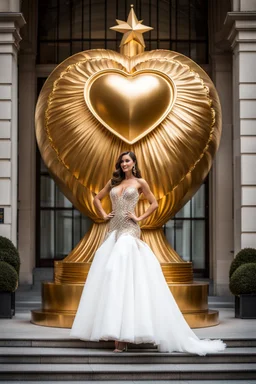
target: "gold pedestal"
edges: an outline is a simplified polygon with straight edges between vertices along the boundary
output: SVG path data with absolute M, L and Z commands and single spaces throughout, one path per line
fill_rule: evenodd
M 81 296 L 85 280 L 89 271 L 90 263 L 67 263 L 57 262 L 55 270 L 55 277 L 58 282 L 60 275 L 65 279 L 65 268 L 68 268 L 68 276 L 72 276 L 72 270 L 77 278 L 77 284 L 70 283 L 47 282 L 42 284 L 42 297 L 43 307 L 39 310 L 33 310 L 31 319 L 32 323 L 43 326 L 67 328 L 71 328 Z M 208 311 L 208 283 L 196 282 L 192 282 L 192 267 L 191 263 L 182 263 L 165 263 L 161 264 L 164 275 L 171 291 L 180 309 L 191 328 L 195 328 L 212 326 L 218 324 L 218 311 Z M 79 270 L 79 275 L 76 274 Z

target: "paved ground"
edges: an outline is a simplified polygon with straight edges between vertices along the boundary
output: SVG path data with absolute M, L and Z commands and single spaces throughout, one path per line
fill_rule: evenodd
M 12 319 L 0 319 L 0 339 L 50 339 L 69 339 L 69 329 L 45 327 L 38 326 L 30 323 L 30 312 L 29 311 L 22 313 L 18 312 Z M 203 338 L 222 338 L 229 339 L 227 338 L 249 339 L 256 338 L 256 320 L 238 319 L 234 317 L 234 308 L 219 309 L 220 317 L 220 324 L 213 327 L 197 329 L 194 330 L 198 337 Z

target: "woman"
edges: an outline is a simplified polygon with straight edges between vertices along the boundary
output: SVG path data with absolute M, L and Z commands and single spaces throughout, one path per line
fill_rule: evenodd
M 225 344 L 220 340 L 199 340 L 187 324 L 174 299 L 164 278 L 160 264 L 148 245 L 140 240 L 140 228 L 138 223 L 152 214 L 157 209 L 158 204 L 146 181 L 142 179 L 135 154 L 129 150 L 119 156 L 113 176 L 106 185 L 94 198 L 94 203 L 99 213 L 109 224 L 108 231 L 105 240 L 96 253 L 85 284 L 76 316 L 71 331 L 71 336 L 86 340 L 96 341 L 103 340 L 115 340 L 115 352 L 123 352 L 127 346 L 126 342 L 137 343 L 152 343 L 158 346 L 158 350 L 163 352 L 172 351 L 188 352 L 203 355 L 210 352 L 225 350 Z M 133 213 L 141 192 L 151 205 L 139 218 Z M 101 199 L 109 193 L 112 203 L 112 213 L 106 213 L 102 207 Z

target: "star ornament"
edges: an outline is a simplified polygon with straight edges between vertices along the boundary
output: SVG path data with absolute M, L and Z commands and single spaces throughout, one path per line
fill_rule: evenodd
M 131 9 L 129 14 L 128 17 L 127 22 L 120 20 L 117 19 L 116 21 L 118 25 L 114 26 L 109 29 L 111 29 L 124 34 L 124 35 L 121 42 L 120 47 L 128 43 L 133 40 L 134 40 L 138 43 L 144 47 L 145 47 L 145 43 L 142 34 L 153 29 L 153 28 L 142 24 L 143 20 L 138 20 L 134 11 L 133 6 L 134 5 L 131 5 Z

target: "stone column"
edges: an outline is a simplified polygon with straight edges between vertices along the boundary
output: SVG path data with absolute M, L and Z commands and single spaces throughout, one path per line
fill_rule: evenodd
M 36 54 L 37 32 L 37 1 L 31 0 L 24 0 L 22 3 L 22 11 L 28 24 L 22 29 L 22 40 L 19 57 L 19 221 L 18 225 L 19 239 L 18 244 L 21 261 L 20 276 L 20 284 L 32 284 L 33 280 L 33 268 L 35 267 L 36 255 L 35 247 L 36 239 L 36 152 L 35 123 L 34 125 L 37 86 L 36 85 Z
M 256 248 L 256 69 L 256 0 L 250 0 L 246 1 L 240 0 L 240 2 L 235 1 L 233 5 L 237 11 L 228 13 L 225 23 L 225 28 L 233 53 L 233 131 L 234 192 L 233 202 L 234 206 L 234 226 L 235 254 L 243 247 L 252 247 Z
M 0 235 L 5 236 L 11 239 L 16 246 L 17 242 L 17 187 L 18 151 L 17 147 L 18 129 L 17 115 L 18 103 L 18 96 L 17 55 L 21 38 L 19 32 L 20 28 L 25 24 L 25 20 L 20 12 L 19 1 L 15 0 L 9 1 L 4 0 L 0 2 L 0 98 L 0 207 L 4 209 L 4 223 L 0 225 Z
M 229 289 L 229 272 L 230 264 L 233 259 L 234 246 L 233 245 L 233 233 L 232 196 L 233 192 L 232 157 L 232 59 L 230 54 L 222 52 L 215 55 L 213 62 L 213 67 L 214 81 L 219 95 L 222 108 L 222 135 L 219 150 L 215 159 L 212 171 L 211 206 L 212 224 L 213 224 L 211 241 L 213 254 L 213 267 L 212 267 L 214 283 L 214 295 L 226 296 L 230 294 Z
M 233 192 L 232 137 L 232 56 L 227 43 L 226 46 L 219 46 L 219 34 L 223 26 L 224 21 L 230 6 L 229 1 L 221 0 L 210 0 L 209 4 L 211 17 L 210 20 L 210 61 L 212 69 L 212 79 L 215 85 L 219 95 L 222 109 L 222 135 L 219 149 L 216 156 L 212 169 L 210 177 L 210 219 L 211 277 L 214 283 L 213 294 L 218 295 L 230 295 L 229 288 L 229 269 L 233 256 L 234 249 L 233 244 L 233 232 L 232 197 Z

